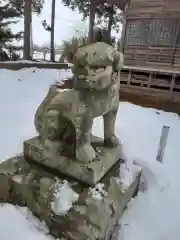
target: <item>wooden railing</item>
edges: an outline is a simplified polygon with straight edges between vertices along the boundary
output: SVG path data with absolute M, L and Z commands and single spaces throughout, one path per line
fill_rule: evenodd
M 121 85 L 127 85 L 130 87 L 141 87 L 149 89 L 147 90 L 151 90 L 153 89 L 154 91 L 159 90 L 166 92 L 178 92 L 180 95 L 180 71 L 167 69 L 156 69 L 144 68 L 130 67 L 125 66 L 122 70 L 120 75 Z

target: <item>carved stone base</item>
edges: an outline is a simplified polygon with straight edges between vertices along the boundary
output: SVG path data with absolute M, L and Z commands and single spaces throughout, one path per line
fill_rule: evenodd
M 33 138 L 24 142 L 24 153 L 25 159 L 34 161 L 40 164 L 55 170 L 60 173 L 67 175 L 85 183 L 91 185 L 95 184 L 111 169 L 113 165 L 119 161 L 119 160 L 124 158 L 122 151 L 122 143 L 116 148 L 108 148 L 103 146 L 103 139 L 92 136 L 92 145 L 96 153 L 96 157 L 93 161 L 89 163 L 85 163 L 79 162 L 75 159 L 71 159 L 60 155 L 61 154 L 57 152 L 50 155 L 48 151 L 47 152 L 41 144 L 38 137 Z
M 108 173 L 98 184 L 92 187 L 76 182 L 68 178 L 58 178 L 33 164 L 30 165 L 25 161 L 23 156 L 19 156 L 12 159 L 10 159 L 0 164 L 0 202 L 7 202 L 27 207 L 42 220 L 44 220 L 49 228 L 52 235 L 56 238 L 61 238 L 71 240 L 97 240 L 110 240 L 111 233 L 117 221 L 121 216 L 128 203 L 136 191 L 139 184 L 141 170 L 137 167 L 134 168 L 131 180 L 128 185 L 121 182 L 119 175 L 120 162 L 116 163 L 112 169 Z M 57 207 L 59 212 L 54 211 L 55 198 L 58 198 Z M 57 188 L 58 184 L 64 184 L 64 188 L 62 188 L 62 192 Z M 68 202 L 70 197 L 73 203 Z M 69 185 L 70 190 L 66 189 Z

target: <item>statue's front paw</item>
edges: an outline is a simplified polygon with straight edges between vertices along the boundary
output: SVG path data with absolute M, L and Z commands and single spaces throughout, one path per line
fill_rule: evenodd
M 104 145 L 107 147 L 112 148 L 116 148 L 119 144 L 120 143 L 118 138 L 114 135 L 115 136 L 113 136 L 110 138 L 104 139 Z
M 80 148 L 76 150 L 76 159 L 81 162 L 86 163 L 90 162 L 96 157 L 95 152 L 91 145 L 89 144 L 84 144 L 84 145 L 80 147 Z

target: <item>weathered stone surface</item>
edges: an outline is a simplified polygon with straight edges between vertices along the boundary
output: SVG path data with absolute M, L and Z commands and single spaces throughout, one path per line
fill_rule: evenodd
M 108 240 L 112 230 L 118 219 L 119 219 L 138 186 L 140 177 L 140 169 L 135 169 L 132 180 L 129 185 L 124 188 L 123 183 L 120 178 L 119 173 L 120 162 L 117 163 L 100 182 L 93 187 L 89 187 L 70 179 L 62 177 L 57 178 L 43 170 L 35 165 L 30 165 L 24 160 L 23 156 L 20 156 L 0 164 L 0 201 L 4 201 L 20 205 L 27 206 L 49 226 L 51 234 L 57 237 L 63 237 L 70 240 L 98 240 Z M 58 214 L 52 210 L 52 202 L 54 202 L 58 194 L 58 202 L 64 204 L 63 199 L 67 200 L 68 196 L 67 191 L 66 193 L 67 197 L 64 197 L 65 192 L 57 191 L 58 189 L 54 187 L 60 184 L 68 183 L 72 190 L 68 190 L 76 196 L 73 201 L 72 205 L 65 204 L 65 212 L 59 211 Z M 4 192 L 4 182 L 8 183 L 7 192 Z M 3 199 L 5 195 L 7 199 Z
M 119 141 L 115 134 L 115 122 L 119 105 L 119 94 L 120 82 L 117 76 L 121 63 L 120 55 L 117 52 L 112 46 L 102 42 L 97 42 L 78 49 L 75 58 L 73 66 L 73 89 L 61 89 L 56 86 L 51 86 L 45 98 L 38 108 L 35 115 L 35 127 L 40 136 L 39 140 L 43 146 L 48 148 L 54 145 L 55 148 L 63 149 L 64 153 L 72 157 L 76 157 L 76 160 L 82 162 L 93 161 L 95 158 L 95 153 L 91 145 L 90 137 L 92 132 L 93 119 L 99 116 L 103 116 L 104 124 L 104 145 L 111 148 L 117 148 Z
M 37 168 L 33 168 L 25 161 L 23 156 L 19 156 L 14 158 L 13 158 L 0 164 L 0 202 L 4 201 L 9 202 L 23 206 L 27 206 L 36 213 L 40 215 L 47 216 L 47 212 L 49 207 L 49 200 L 52 196 L 52 192 L 49 190 L 49 186 L 55 181 L 53 177 L 49 174 Z M 4 191 L 5 187 L 4 182 L 8 183 L 8 186 L 6 188 L 6 195 L 4 195 Z M 6 196 L 6 199 L 3 197 Z
M 46 150 L 43 145 L 42 147 L 40 140 L 39 142 L 39 136 L 30 140 L 24 142 L 24 155 L 26 159 L 35 161 L 50 168 L 54 169 L 62 173 L 75 178 L 76 179 L 86 183 L 90 185 L 93 185 L 97 183 L 110 169 L 118 160 L 124 158 L 122 148 L 122 144 L 120 144 L 115 148 L 110 148 L 104 147 L 102 139 L 96 137 L 92 137 L 92 145 L 94 148 L 96 156 L 93 162 L 79 162 L 74 158 L 70 158 L 63 156 L 59 151 L 49 154 L 50 149 Z M 54 144 L 53 147 L 54 150 Z

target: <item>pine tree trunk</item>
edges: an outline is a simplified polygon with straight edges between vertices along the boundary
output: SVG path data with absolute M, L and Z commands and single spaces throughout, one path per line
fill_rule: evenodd
M 55 56 L 54 41 L 54 34 L 55 20 L 55 0 L 52 0 L 52 5 L 51 20 L 51 61 L 55 62 L 53 61 L 55 61 Z
M 91 1 L 89 11 L 90 11 L 89 16 L 89 29 L 88 38 L 88 42 L 91 43 L 93 42 L 93 33 L 95 18 L 95 6 Z
M 33 33 L 32 20 L 31 22 L 30 35 L 30 53 L 32 60 L 33 58 L 34 51 L 33 46 Z
M 24 13 L 24 56 L 23 56 L 25 60 L 32 60 L 31 51 L 31 32 L 32 16 L 32 0 L 25 0 Z
M 108 29 L 108 40 L 110 44 L 111 41 L 111 32 L 113 21 L 113 15 L 111 15 L 109 16 Z

